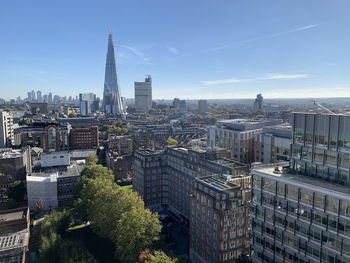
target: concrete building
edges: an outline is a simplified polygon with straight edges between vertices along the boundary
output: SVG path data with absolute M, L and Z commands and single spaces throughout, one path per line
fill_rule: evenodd
M 247 255 L 249 251 L 249 237 L 248 228 L 250 224 L 249 215 L 250 189 L 250 176 L 245 176 L 233 178 L 228 175 L 212 175 L 195 179 L 191 203 L 190 232 L 190 258 L 192 263 L 201 263 L 206 262 L 210 263 L 225 262 L 234 262 L 243 255 Z
M 33 103 L 30 103 L 30 106 L 31 112 L 33 115 L 40 114 L 47 114 L 48 112 L 48 104 L 44 102 L 37 102 Z
M 108 137 L 108 149 L 109 151 L 118 152 L 120 155 L 131 154 L 133 153 L 133 140 L 131 136 L 125 136 L 127 135 L 119 136 L 114 134 L 110 134 Z
M 28 204 L 31 211 L 35 211 L 40 208 L 41 209 L 47 211 L 57 208 L 68 208 L 72 207 L 74 198 L 74 189 L 80 179 L 81 172 L 84 167 L 85 162 L 81 161 L 71 161 L 69 165 L 65 166 L 57 166 L 36 168 L 34 172 L 32 172 L 31 176 L 27 176 L 27 188 Z
M 189 221 L 190 213 L 190 196 L 192 193 L 192 187 L 195 178 L 220 173 L 235 175 L 246 174 L 249 170 L 248 166 L 220 157 L 218 153 L 214 151 L 210 151 L 200 148 L 189 149 L 178 147 L 169 148 L 165 151 L 154 151 L 144 150 L 136 151 L 134 155 L 133 172 L 133 178 L 134 190 L 138 192 L 144 199 L 146 206 L 156 211 L 169 211 L 184 221 Z
M 200 113 L 204 113 L 208 111 L 208 107 L 207 100 L 199 100 L 198 103 L 198 112 Z
M 189 149 L 177 147 L 157 152 L 148 150 L 136 151 L 134 155 L 133 174 L 133 189 L 143 198 L 146 207 L 158 212 L 166 212 L 181 221 L 186 225 L 190 225 L 191 231 L 190 255 L 192 262 L 221 262 L 228 255 L 227 262 L 233 262 L 241 255 L 246 255 L 248 250 L 247 236 L 249 221 L 248 212 L 249 208 L 247 195 L 242 195 L 243 188 L 249 190 L 247 181 L 244 187 L 239 186 L 238 183 L 228 183 L 226 190 L 219 188 L 227 183 L 213 174 L 225 174 L 232 180 L 246 178 L 249 170 L 248 166 L 220 157 L 216 151 L 209 151 L 199 148 Z M 229 229 L 219 222 L 224 214 L 244 218 L 244 223 L 240 224 L 242 236 L 238 236 L 246 241 L 235 245 L 236 251 L 232 254 L 224 246 L 219 234 L 215 237 L 214 233 L 223 233 Z M 199 191 L 204 191 L 207 195 L 214 194 L 214 203 L 212 197 L 209 205 L 206 209 L 199 207 L 196 200 Z M 231 197 L 227 199 L 227 207 L 223 209 L 216 205 L 215 198 L 222 204 L 226 196 L 223 192 L 231 193 L 228 189 L 232 190 Z M 208 220 L 205 225 L 197 217 L 200 211 L 205 211 L 206 217 L 202 220 Z M 214 226 L 210 218 L 216 210 L 218 223 Z M 208 247 L 212 247 L 212 255 L 204 251 Z M 195 244 L 200 238 L 205 244 Z M 212 186 L 204 185 L 212 179 Z M 235 208 L 233 203 L 241 204 Z M 239 238 L 233 236 L 230 240 Z M 215 183 L 217 189 L 213 189 Z
M 54 151 L 69 150 L 69 133 L 71 128 L 70 124 L 59 124 L 55 122 L 36 122 L 29 126 L 22 126 L 15 130 L 15 146 L 27 146 L 43 148 L 45 152 L 46 151 Z
M 254 111 L 262 111 L 263 109 L 263 96 L 261 94 L 257 94 L 257 96 L 254 102 Z
M 70 132 L 70 149 L 74 150 L 75 149 L 94 149 L 98 147 L 99 145 L 99 130 L 97 126 L 91 126 L 93 127 L 85 128 L 72 128 Z
M 146 76 L 146 77 L 144 82 L 136 82 L 134 83 L 135 93 L 135 108 L 136 112 L 148 112 L 152 107 L 152 80 L 150 75 Z
M 288 124 L 282 124 L 280 125 L 272 126 L 263 128 L 261 134 L 258 134 L 256 139 L 257 143 L 256 151 L 255 155 L 259 158 L 256 162 L 261 162 L 266 164 L 271 163 L 282 162 L 289 161 L 290 156 L 290 152 L 292 140 L 292 127 Z
M 13 144 L 14 146 L 14 134 L 13 123 L 13 119 L 11 114 L 5 111 L 0 111 L 0 148 L 11 147 Z
M 106 164 L 109 169 L 112 170 L 114 177 L 116 182 L 120 180 L 124 180 L 128 179 L 130 170 L 131 170 L 132 160 L 132 156 L 133 155 L 129 154 L 122 155 L 117 152 L 109 151 L 106 155 Z
M 350 143 L 350 115 L 337 115 L 293 113 L 293 136 L 291 158 L 290 163 L 255 168 L 252 172 L 252 190 L 251 213 L 252 223 L 251 246 L 251 258 L 253 262 L 337 262 L 341 263 L 350 262 L 350 222 L 349 155 L 348 150 Z
M 0 149 L 0 209 L 6 209 L 8 200 L 7 195 L 7 191 L 9 187 L 13 182 L 18 181 L 23 181 L 26 179 L 26 175 L 31 173 L 32 168 L 31 163 L 31 154 L 29 148 L 24 148 L 20 150 L 15 150 L 7 148 L 8 149 Z
M 186 100 L 181 100 L 178 98 L 174 98 L 173 102 L 173 106 L 175 110 L 176 111 L 182 113 L 186 112 L 187 108 L 187 105 Z
M 218 147 L 225 148 L 231 151 L 231 158 L 236 161 L 243 163 L 250 164 L 250 163 L 260 161 L 260 154 L 256 156 L 256 149 L 260 148 L 257 142 L 257 136 L 262 133 L 264 127 L 282 124 L 282 120 L 276 119 L 235 119 L 231 120 L 223 120 L 218 122 L 216 126 L 209 126 L 208 131 L 208 147 L 211 148 Z
M 30 218 L 29 211 L 27 207 L 21 208 L 6 210 L 0 212 L 0 262 L 5 263 L 22 263 L 26 262 L 26 253 L 28 250 L 29 239 L 30 233 Z

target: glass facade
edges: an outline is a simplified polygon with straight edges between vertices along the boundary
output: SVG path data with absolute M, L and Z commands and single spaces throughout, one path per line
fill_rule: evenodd
M 301 174 L 344 185 L 350 185 L 349 174 L 350 135 L 350 116 L 340 115 L 327 115 L 315 114 L 293 113 L 293 135 L 292 154 L 290 164 L 290 169 L 296 173 Z
M 330 263 L 341 263 L 350 262 L 350 195 L 343 193 L 332 194 L 321 188 L 286 179 L 282 180 L 277 176 L 267 176 L 253 171 L 252 182 L 251 216 L 252 220 L 251 245 L 251 258 L 253 263 L 260 262 L 290 262 L 309 263 L 313 262 Z

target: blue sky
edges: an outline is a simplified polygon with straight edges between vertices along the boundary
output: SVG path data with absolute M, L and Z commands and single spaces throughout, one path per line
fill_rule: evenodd
M 117 60 L 122 96 L 134 97 L 133 82 L 143 80 L 145 74 L 151 74 L 153 81 L 153 97 L 168 99 L 178 97 L 186 99 L 217 98 L 250 98 L 261 92 L 265 98 L 300 97 L 350 97 L 350 0 L 263 0 L 210 0 L 135 0 L 115 1 L 63 0 L 58 1 L 36 0 L 3 0 L 0 4 L 0 97 L 5 98 L 25 97 L 27 92 L 32 89 L 62 95 L 75 95 L 81 92 L 93 92 L 102 95 L 108 34 L 109 28 L 113 31 L 117 52 Z

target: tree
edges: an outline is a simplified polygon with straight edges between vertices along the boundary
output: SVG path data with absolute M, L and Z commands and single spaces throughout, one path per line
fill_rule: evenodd
M 155 251 L 151 254 L 150 254 L 149 258 L 145 260 L 145 263 L 176 263 L 179 261 L 176 259 L 172 259 L 174 258 L 169 257 L 162 251 Z
M 88 165 L 84 167 L 84 168 L 81 174 L 82 175 L 82 179 L 97 179 L 95 178 L 101 177 L 109 179 L 113 181 L 114 179 L 114 177 L 112 171 L 108 169 L 108 168 L 101 165 L 94 164 L 88 163 Z
M 166 142 L 170 145 L 177 145 L 178 143 L 178 141 L 176 139 L 172 138 L 168 138 Z
M 146 249 L 140 254 L 139 259 L 139 263 L 179 263 L 178 259 L 167 256 L 163 251 L 157 250 L 153 251 L 149 249 Z
M 92 169 L 82 177 L 82 187 L 76 202 L 76 204 L 85 220 L 90 222 L 93 230 L 99 236 L 110 240 L 116 245 L 116 257 L 122 262 L 134 262 L 141 251 L 147 247 L 150 247 L 154 241 L 158 240 L 161 227 L 157 214 L 153 214 L 150 210 L 144 208 L 144 203 L 140 196 L 132 190 L 120 187 L 107 177 L 98 173 L 96 169 Z M 97 172 L 97 174 L 92 173 Z
M 87 165 L 93 164 L 97 164 L 98 160 L 98 156 L 97 158 L 96 154 L 91 154 L 87 157 L 86 162 Z
M 54 263 L 59 262 L 60 248 L 59 248 L 63 241 L 61 236 L 65 236 L 67 229 L 71 224 L 73 219 L 70 211 L 65 210 L 61 211 L 53 211 L 50 215 L 46 215 L 41 227 L 40 240 L 40 245 L 39 250 L 41 254 L 41 259 L 45 262 L 52 262 Z

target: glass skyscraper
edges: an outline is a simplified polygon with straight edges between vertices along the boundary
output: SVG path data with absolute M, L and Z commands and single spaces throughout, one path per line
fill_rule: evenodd
M 103 110 L 106 114 L 121 115 L 125 114 L 125 110 L 122 103 L 121 98 L 118 75 L 116 66 L 115 53 L 112 32 L 109 33 L 108 48 L 106 61 L 105 74 L 104 90 L 103 97 Z

